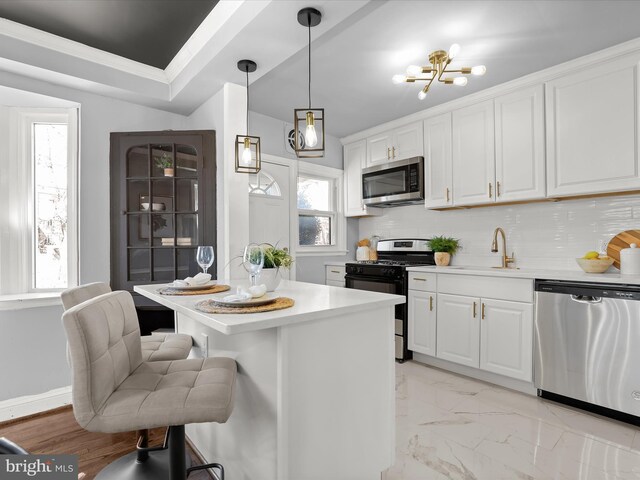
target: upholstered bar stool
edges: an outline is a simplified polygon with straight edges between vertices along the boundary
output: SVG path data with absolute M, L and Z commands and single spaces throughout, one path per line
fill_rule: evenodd
M 119 291 L 104 294 L 75 306 L 64 313 L 63 322 L 69 345 L 73 375 L 72 387 L 73 409 L 76 420 L 86 431 L 112 433 L 169 426 L 165 445 L 153 450 L 147 461 L 135 461 L 135 452 L 117 460 L 103 469 L 97 476 L 96 480 L 155 479 L 185 480 L 190 471 L 216 467 L 220 472 L 219 478 L 224 479 L 224 471 L 219 463 L 186 468 L 184 452 L 185 446 L 184 425 L 191 423 L 226 422 L 232 412 L 237 368 L 234 359 L 220 357 L 215 358 L 144 362 L 141 355 L 139 326 L 132 297 L 128 292 Z M 169 455 L 157 455 L 154 450 L 165 450 Z
M 172 360 L 184 359 L 188 357 L 193 343 L 193 339 L 190 335 L 170 333 L 154 333 L 150 335 L 141 337 L 142 361 Z M 67 310 L 83 302 L 100 295 L 111 292 L 109 285 L 101 282 L 96 282 L 68 289 L 61 293 L 61 297 L 64 309 Z

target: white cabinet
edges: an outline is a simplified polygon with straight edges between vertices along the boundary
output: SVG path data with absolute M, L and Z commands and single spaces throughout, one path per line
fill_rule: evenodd
M 453 205 L 453 174 L 452 151 L 452 117 L 450 112 L 425 120 L 424 125 L 425 180 L 425 204 L 426 208 L 445 207 Z
M 598 64 L 550 81 L 546 85 L 547 180 L 548 196 L 574 195 L 640 189 L 640 168 L 637 142 L 640 138 L 639 124 L 638 57 L 628 56 Z
M 408 299 L 408 346 L 409 350 L 433 356 L 436 356 L 436 327 L 437 297 L 435 292 L 428 292 L 409 290 Z
M 493 100 L 487 101 L 456 110 L 452 113 L 453 143 L 453 178 L 454 182 L 453 193 L 454 205 L 469 205 L 490 203 L 495 201 L 494 105 Z
M 457 295 L 437 294 L 437 343 L 436 347 L 437 357 L 460 364 L 478 368 L 479 364 L 479 345 L 480 323 L 478 316 L 478 310 L 480 302 L 478 298 Z
M 331 286 L 341 287 L 345 287 L 345 279 L 346 267 L 343 265 L 325 265 L 325 284 Z
M 497 202 L 517 201 L 544 198 L 546 194 L 545 165 L 544 116 L 544 92 L 542 84 L 520 90 L 495 98 L 495 196 Z
M 346 217 L 357 217 L 383 214 L 380 209 L 368 207 L 363 204 L 362 195 L 362 169 L 365 164 L 367 147 L 366 140 L 361 140 L 344 146 L 343 150 L 344 166 L 344 209 Z
M 526 381 L 532 381 L 533 332 L 533 304 L 487 299 L 481 299 L 481 313 L 480 364 L 481 369 Z
M 369 166 L 423 155 L 423 131 L 422 122 L 412 123 L 368 138 L 366 147 L 367 153 L 367 166 Z

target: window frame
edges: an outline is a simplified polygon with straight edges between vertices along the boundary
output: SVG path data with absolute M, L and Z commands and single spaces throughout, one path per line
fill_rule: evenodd
M 346 255 L 346 221 L 343 208 L 343 171 L 338 169 L 299 161 L 294 191 L 291 196 L 295 198 L 295 251 L 297 256 L 309 256 Z M 331 210 L 327 211 L 297 208 L 298 181 L 300 177 L 313 178 L 330 181 L 332 185 L 331 190 L 330 206 Z M 331 217 L 331 245 L 324 245 L 310 246 L 300 245 L 299 230 L 300 215 L 327 216 Z
M 5 215 L 0 217 L 0 257 L 3 267 L 0 271 L 0 300 L 15 301 L 16 297 L 41 299 L 78 284 L 79 271 L 78 212 L 78 149 L 78 108 L 36 108 L 6 107 L 8 112 L 9 139 L 7 168 L 8 188 L 0 193 L 0 200 L 7 206 Z M 35 288 L 35 252 L 37 248 L 34 231 L 35 199 L 33 144 L 33 125 L 39 123 L 54 123 L 67 124 L 67 288 Z

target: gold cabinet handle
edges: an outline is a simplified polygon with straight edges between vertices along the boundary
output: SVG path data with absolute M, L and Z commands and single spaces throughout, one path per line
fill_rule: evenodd
M 430 296 L 429 303 L 429 310 L 432 311 L 433 311 L 433 298 L 434 297 Z
M 395 147 L 392 147 L 392 158 L 395 159 Z
M 486 304 L 482 303 L 481 308 L 481 317 L 483 321 L 485 318 L 485 305 Z
M 339 274 L 341 272 L 337 270 L 331 270 L 331 273 L 335 273 Z
M 426 279 L 425 278 L 415 277 L 414 276 L 413 280 L 418 281 L 426 281 Z
M 477 314 L 477 305 L 475 301 L 473 303 L 473 318 L 476 318 Z
M 448 204 L 449 200 L 449 188 L 447 187 L 445 188 L 446 194 L 446 201 Z
M 388 161 L 391 157 L 391 151 L 389 147 L 387 149 L 387 153 Z
M 498 180 L 496 183 L 496 193 L 497 197 L 500 197 L 501 193 L 500 192 L 500 183 Z
M 490 181 L 488 185 L 489 187 L 489 198 L 492 198 L 492 184 Z

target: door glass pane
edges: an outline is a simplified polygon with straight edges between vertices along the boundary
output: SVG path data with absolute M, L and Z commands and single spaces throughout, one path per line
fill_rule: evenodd
M 297 201 L 298 209 L 327 211 L 331 210 L 331 193 L 332 181 L 316 178 L 311 178 L 300 176 L 298 178 Z
M 67 124 L 33 124 L 34 190 L 35 237 L 34 262 L 34 288 L 67 288 L 67 282 L 67 177 Z
M 299 244 L 302 246 L 326 246 L 331 245 L 331 223 L 332 218 L 330 216 L 312 215 L 299 215 Z
M 164 176 L 169 177 L 174 177 L 174 171 L 173 146 L 170 144 L 151 144 L 153 165 L 152 168 L 152 177 L 160 177 Z
M 196 260 L 196 249 L 186 248 L 177 249 L 177 262 L 178 272 L 177 277 L 181 279 L 197 274 L 200 270 Z M 210 267 L 209 273 L 213 273 L 213 267 Z
M 193 214 L 176 214 L 177 228 L 177 242 L 179 246 L 196 245 L 198 244 L 198 222 L 197 215 Z
M 152 230 L 152 244 L 155 246 L 174 246 L 174 241 L 175 230 L 174 227 L 174 218 L 173 214 L 151 214 Z
M 145 281 L 147 282 L 151 280 L 150 275 L 150 249 L 128 249 L 128 281 Z
M 150 209 L 148 193 L 148 180 L 126 180 L 127 190 L 127 211 L 131 212 L 146 211 Z
M 130 148 L 127 153 L 127 177 L 149 177 L 149 171 L 148 145 L 141 145 Z
M 178 144 L 176 147 L 176 161 L 177 169 L 176 176 L 185 177 L 196 177 L 198 174 L 198 155 L 196 149 L 190 145 L 184 145 Z
M 137 215 L 128 215 L 127 223 L 128 246 L 140 247 L 141 246 L 149 246 L 149 214 L 141 214 Z
M 153 250 L 153 258 L 154 262 L 153 271 L 153 281 L 163 281 L 167 282 L 175 280 L 174 267 L 174 249 L 169 249 L 157 248 Z
M 153 201 L 152 210 L 158 212 L 173 212 L 174 208 L 173 193 L 173 179 L 161 178 L 163 179 L 152 179 L 152 191 Z
M 198 210 L 198 182 L 194 179 L 176 179 L 176 200 L 177 206 L 176 211 L 181 212 L 193 212 Z

